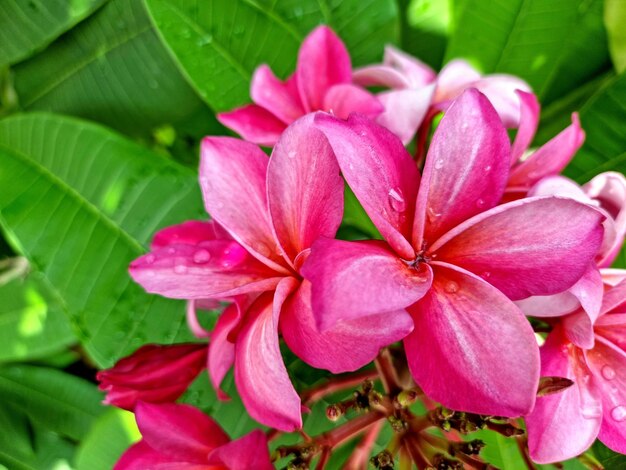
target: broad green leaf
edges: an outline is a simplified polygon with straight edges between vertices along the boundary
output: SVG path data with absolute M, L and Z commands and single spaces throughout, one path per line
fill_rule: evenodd
M 72 470 L 71 463 L 75 449 L 74 445 L 57 434 L 39 427 L 33 429 L 28 431 L 28 436 L 24 436 L 32 441 L 32 447 L 29 451 L 25 451 L 17 447 L 11 443 L 0 442 L 0 469 L 15 470 Z M 13 429 L 2 428 L 3 433 L 10 433 L 16 431 Z M 9 434 L 12 438 L 15 435 Z
M 457 26 L 449 42 L 446 54 L 446 61 L 456 57 L 465 57 L 486 73 L 500 72 L 517 75 L 527 80 L 541 99 L 553 99 L 571 90 L 606 67 L 608 56 L 605 33 L 602 18 L 602 0 L 555 0 L 548 2 L 541 0 L 496 0 L 488 2 L 480 0 L 468 0 L 462 4 Z
M 0 0 L 0 67 L 17 62 L 26 58 L 47 45 L 63 33 L 85 18 L 108 0 L 102 0 Z
M 54 299 L 44 282 L 35 275 L 31 275 L 24 279 L 18 277 L 0 286 L 0 345 L 0 362 L 24 360 L 41 358 L 56 352 L 73 343 L 75 339 L 65 314 L 58 301 Z
M 459 0 L 400 0 L 401 7 L 404 11 L 401 42 L 403 49 L 437 69 L 441 66 L 453 20 L 453 11 L 459 8 Z
M 24 413 L 34 422 L 50 430 L 75 440 L 80 440 L 92 425 L 92 421 L 104 410 L 100 403 L 103 397 L 95 385 L 77 377 L 55 369 L 26 365 L 13 365 L 0 367 L 0 392 L 1 402 L 10 404 Z
M 615 452 L 610 449 L 603 444 L 599 441 L 596 441 L 592 447 L 594 455 L 600 462 L 606 470 L 618 470 L 626 467 L 626 456 Z
M 19 251 L 27 257 L 63 301 L 79 338 L 94 360 L 105 368 L 146 342 L 167 343 L 191 339 L 186 327 L 183 303 L 148 294 L 131 280 L 127 272 L 128 264 L 145 251 L 147 243 L 158 228 L 191 219 L 206 218 L 195 173 L 101 127 L 75 119 L 43 114 L 17 116 L 0 121 L 0 213 L 0 224 Z
M 100 10 L 59 39 L 42 53 L 15 67 L 15 84 L 21 107 L 27 111 L 42 110 L 69 114 L 101 122 L 129 134 L 142 134 L 165 123 L 175 123 L 204 106 L 184 80 L 155 33 L 142 2 L 137 0 L 111 0 Z
M 127 411 L 115 408 L 111 408 L 104 413 L 96 420 L 88 433 L 81 442 L 76 452 L 75 463 L 76 470 L 110 470 L 122 454 L 130 445 L 139 440 L 141 436 L 136 424 L 134 415 Z
M 345 41 L 352 54 L 355 65 L 382 60 L 383 44 L 397 40 L 397 11 L 395 2 L 388 0 L 291 0 L 278 2 L 267 0 L 248 1 L 236 0 L 222 2 L 195 0 L 145 0 L 159 33 L 188 80 L 207 103 L 216 111 L 225 111 L 249 101 L 249 83 L 254 69 L 263 63 L 269 64 L 279 76 L 284 77 L 294 69 L 300 42 L 311 29 L 322 23 L 329 24 Z
M 626 3 L 622 0 L 604 0 L 604 20 L 608 35 L 609 48 L 614 66 L 618 72 L 623 72 L 626 68 L 626 29 L 624 26 L 626 23 Z

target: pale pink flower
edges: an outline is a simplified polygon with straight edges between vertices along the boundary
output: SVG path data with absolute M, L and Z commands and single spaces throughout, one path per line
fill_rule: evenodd
M 217 116 L 221 123 L 236 132 L 246 140 L 262 145 L 273 146 L 287 126 L 303 115 L 318 110 L 331 111 L 341 117 L 347 117 L 350 112 L 356 111 L 374 117 L 383 112 L 383 106 L 374 95 L 353 83 L 351 62 L 349 54 L 345 46 L 338 36 L 327 26 L 320 26 L 310 33 L 303 42 L 300 49 L 295 73 L 284 82 L 278 79 L 267 65 L 262 65 L 255 70 L 251 85 L 251 96 L 254 103 Z
M 574 200 L 552 197 L 526 199 L 498 206 L 508 179 L 510 156 L 509 139 L 500 118 L 486 97 L 475 89 L 464 92 L 447 111 L 433 137 L 428 153 L 421 185 L 415 163 L 395 134 L 365 118 L 353 114 L 346 122 L 329 115 L 317 115 L 315 122 L 328 138 L 346 180 L 386 241 L 351 242 L 319 238 L 302 271 L 312 284 L 313 310 L 322 331 L 342 321 L 361 319 L 385 312 L 390 322 L 402 309 L 409 308 L 416 329 L 403 341 L 412 374 L 429 397 L 453 409 L 506 416 L 518 416 L 532 410 L 539 377 L 539 353 L 533 331 L 524 316 L 511 300 L 564 291 L 580 278 L 595 255 L 602 239 L 602 214 Z
M 461 59 L 451 60 L 437 75 L 427 64 L 389 45 L 385 51 L 383 64 L 366 66 L 355 71 L 354 76 L 355 83 L 365 86 L 383 86 L 391 89 L 378 95 L 386 110 L 377 118 L 377 122 L 386 127 L 399 136 L 405 144 L 411 141 L 417 130 L 427 116 L 434 112 L 443 111 L 466 89 L 475 88 L 484 93 L 494 106 L 506 127 L 513 128 L 519 126 L 520 114 L 520 102 L 515 90 L 530 91 L 530 85 L 517 77 L 504 74 L 495 74 L 483 76 L 467 62 Z
M 382 346 L 401 339 L 412 330 L 413 324 L 409 315 L 401 310 L 390 318 L 385 314 L 338 324 L 322 334 L 317 331 L 310 307 L 310 283 L 301 277 L 300 270 L 314 241 L 320 236 L 334 237 L 343 215 L 343 181 L 332 150 L 323 134 L 313 126 L 313 114 L 299 119 L 284 132 L 269 159 L 256 145 L 236 139 L 223 137 L 207 138 L 203 141 L 200 180 L 206 209 L 232 238 L 158 247 L 131 264 L 130 273 L 147 291 L 175 298 L 188 299 L 227 298 L 235 296 L 238 300 L 220 318 L 212 335 L 209 356 L 209 372 L 217 386 L 234 360 L 236 386 L 251 416 L 264 424 L 283 430 L 292 430 L 301 426 L 301 401 L 289 379 L 279 348 L 279 330 L 290 348 L 306 362 L 315 367 L 327 369 L 334 373 L 356 370 L 372 360 Z
M 526 419 L 531 458 L 540 464 L 566 460 L 582 453 L 588 449 L 597 437 L 612 450 L 626 454 L 626 279 L 615 285 L 606 284 L 599 316 L 593 327 L 595 338 L 593 347 L 589 349 L 580 348 L 571 341 L 562 323 L 557 324 L 541 348 L 542 376 L 554 376 L 570 378 L 575 384 L 559 393 L 538 398 L 534 410 Z M 580 310 L 570 315 L 586 317 L 586 312 Z M 607 278 L 612 279 L 616 273 L 611 273 Z M 621 278 L 626 277 L 626 271 L 622 271 Z
M 134 410 L 137 423 L 143 438 L 127 450 L 116 464 L 113 470 L 247 470 L 251 469 L 266 470 L 275 469 L 270 460 L 266 437 L 261 430 L 256 430 L 236 440 L 231 441 L 218 424 L 209 417 L 197 409 L 185 404 L 164 404 L 158 405 L 139 402 Z

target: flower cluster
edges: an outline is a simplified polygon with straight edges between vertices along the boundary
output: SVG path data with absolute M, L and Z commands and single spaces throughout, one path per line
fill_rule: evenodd
M 221 399 L 228 397 L 218 388 L 233 365 L 236 387 L 250 416 L 279 432 L 301 429 L 303 401 L 291 382 L 280 352 L 280 338 L 306 364 L 335 373 L 356 371 L 376 359 L 381 349 L 401 341 L 410 374 L 408 387 L 383 376 L 388 397 L 364 389 L 362 406 L 408 429 L 421 429 L 402 402 L 409 391 L 445 406 L 432 410 L 429 423 L 445 429 L 484 426 L 509 430 L 508 418 L 526 417 L 530 457 L 540 463 L 563 460 L 584 452 L 597 436 L 612 449 L 626 454 L 626 272 L 607 269 L 620 249 L 626 232 L 626 179 L 618 173 L 603 173 L 582 187 L 559 175 L 585 140 L 576 114 L 571 125 L 537 150 L 528 150 L 538 125 L 539 104 L 526 83 L 509 75 L 482 76 L 463 60 L 451 61 L 438 75 L 425 65 L 390 46 L 382 63 L 353 71 L 345 45 L 328 27 L 315 29 L 301 46 L 296 72 L 283 83 L 265 65 L 258 68 L 251 83 L 252 104 L 218 116 L 221 122 L 245 138 L 207 137 L 202 142 L 199 180 L 210 221 L 189 221 L 156 233 L 150 252 L 131 263 L 130 275 L 149 292 L 188 301 L 188 323 L 199 338 L 208 338 L 208 374 Z M 271 468 L 264 435 L 259 432 L 231 442 L 210 418 L 186 405 L 156 404 L 176 400 L 202 367 L 207 352 L 191 345 L 160 349 L 142 349 L 100 376 L 111 404 L 134 410 L 144 439 L 124 455 L 117 468 L 145 468 L 146 463 L 188 462 L 189 469 L 201 464 L 230 468 Z M 380 235 L 370 240 L 344 240 L 335 238 L 344 216 L 344 185 L 348 185 Z M 198 307 L 226 305 L 212 333 L 203 330 L 195 315 Z M 539 318 L 550 333 L 541 349 L 528 316 Z M 569 379 L 552 394 L 541 393 L 540 377 Z M 410 439 L 403 446 L 416 463 L 435 464 L 421 453 Z M 242 446 L 260 447 L 254 464 L 237 455 Z M 478 451 L 460 445 L 457 457 L 466 463 Z M 409 154 L 404 145 L 417 139 L 416 155 Z M 425 445 L 437 445 L 436 436 L 429 434 Z M 257 144 L 273 147 L 269 158 Z M 430 138 L 435 116 L 444 113 Z M 517 130 L 512 144 L 506 128 Z

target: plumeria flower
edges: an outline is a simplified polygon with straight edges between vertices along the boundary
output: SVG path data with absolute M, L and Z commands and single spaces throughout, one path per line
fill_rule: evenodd
M 97 379 L 100 383 L 99 388 L 107 393 L 104 403 L 116 406 L 128 410 L 132 410 L 138 401 L 156 403 L 173 402 L 180 397 L 198 375 L 205 368 L 207 355 L 206 345 L 189 343 L 172 345 L 144 345 L 131 355 L 120 360 L 112 368 L 97 372 Z
M 347 117 L 350 112 L 357 111 L 372 117 L 378 116 L 383 110 L 383 106 L 374 95 L 353 83 L 351 61 L 346 47 L 337 35 L 327 26 L 320 26 L 310 33 L 303 42 L 300 49 L 295 73 L 283 82 L 278 79 L 267 65 L 262 65 L 255 71 L 251 85 L 251 96 L 254 103 L 217 116 L 221 123 L 236 132 L 246 140 L 262 145 L 273 146 L 287 126 L 303 115 L 318 110 L 331 111 L 341 117 Z
M 598 318 L 593 327 L 595 338 L 593 347 L 589 349 L 580 348 L 570 340 L 563 324 L 558 324 L 549 335 L 541 349 L 542 375 L 570 378 L 576 384 L 559 393 L 539 398 L 533 411 L 526 419 L 530 454 L 533 460 L 539 463 L 547 463 L 566 460 L 582 453 L 589 448 L 597 437 L 612 450 L 626 454 L 626 279 L 614 286 L 607 284 Z M 585 312 L 578 310 L 573 315 L 586 316 Z M 626 271 L 622 271 L 621 278 L 626 277 Z
M 354 114 L 346 121 L 327 115 L 317 115 L 315 123 L 327 136 L 348 184 L 386 241 L 349 242 L 320 237 L 302 271 L 312 285 L 313 312 L 322 331 L 342 321 L 361 319 L 386 311 L 390 322 L 396 312 L 408 307 L 416 328 L 403 342 L 413 378 L 429 397 L 455 410 L 504 416 L 518 416 L 532 410 L 539 377 L 539 352 L 532 328 L 511 299 L 561 292 L 575 283 L 584 273 L 602 241 L 601 213 L 571 199 L 551 197 L 526 199 L 498 206 L 509 176 L 510 142 L 498 114 L 485 96 L 473 88 L 467 91 L 448 109 L 432 139 L 421 183 L 414 161 L 394 134 L 365 118 Z
M 585 134 L 580 125 L 578 113 L 572 113 L 572 124 L 538 149 L 531 151 L 529 147 L 535 135 L 539 120 L 540 107 L 535 95 L 521 91 L 517 91 L 521 105 L 519 128 L 511 151 L 511 170 L 504 200 L 509 201 L 526 196 L 531 187 L 545 177 L 557 175 L 567 166 L 583 143 L 585 138 Z
M 518 127 L 520 118 L 520 102 L 515 90 L 531 91 L 530 87 L 527 83 L 515 76 L 500 74 L 483 76 L 466 61 L 459 59 L 451 60 L 437 75 L 429 66 L 415 58 L 391 46 L 386 46 L 383 64 L 366 66 L 355 71 L 354 76 L 355 83 L 365 86 L 383 86 L 391 89 L 377 95 L 385 107 L 385 111 L 376 120 L 400 137 L 405 144 L 411 141 L 424 119 L 446 109 L 465 89 L 476 88 L 486 95 L 492 103 L 506 126 L 510 128 Z
M 266 438 L 262 430 L 257 430 L 232 442 L 217 423 L 197 409 L 185 404 L 150 404 L 139 401 L 135 410 L 135 417 L 142 436 L 140 441 L 129 448 L 115 465 L 114 470 L 244 470 L 252 469 L 265 470 L 275 469 L 270 460 Z
M 555 176 L 544 178 L 529 191 L 529 196 L 549 196 L 553 195 L 572 198 L 595 207 L 605 215 L 603 241 L 594 259 L 584 276 L 567 291 L 550 296 L 541 296 L 533 297 L 517 302 L 518 306 L 528 315 L 547 318 L 562 317 L 563 328 L 570 340 L 580 348 L 592 348 L 594 344 L 594 333 L 593 326 L 599 314 L 604 290 L 602 278 L 598 269 L 609 267 L 621 249 L 626 235 L 626 178 L 619 173 L 607 172 L 597 176 L 582 187 L 565 177 Z M 586 315 L 571 314 L 582 310 Z
M 229 238 L 157 248 L 132 263 L 129 272 L 147 291 L 174 298 L 189 299 L 226 298 L 244 295 L 244 299 L 221 316 L 210 340 L 219 346 L 209 352 L 209 367 L 214 383 L 218 383 L 233 362 L 237 388 L 251 416 L 264 424 L 283 430 L 292 430 L 301 426 L 301 401 L 289 379 L 279 348 L 279 330 L 290 348 L 308 364 L 336 373 L 355 370 L 372 361 L 381 347 L 401 339 L 413 329 L 413 323 L 406 311 L 398 311 L 392 316 L 383 313 L 364 319 L 356 319 L 335 325 L 323 333 L 317 331 L 310 304 L 311 284 L 302 278 L 300 271 L 315 240 L 321 236 L 334 237 L 343 215 L 343 179 L 331 148 L 323 134 L 313 126 L 314 115 L 310 114 L 295 122 L 284 132 L 269 159 L 257 145 L 236 139 L 223 137 L 207 138 L 202 143 L 200 181 L 206 208 L 216 222 L 228 232 Z

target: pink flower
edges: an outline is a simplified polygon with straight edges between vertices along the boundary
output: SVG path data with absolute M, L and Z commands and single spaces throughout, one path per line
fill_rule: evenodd
M 313 126 L 313 113 L 297 121 L 285 130 L 269 159 L 256 145 L 233 138 L 207 138 L 203 141 L 200 180 L 207 211 L 233 238 L 209 240 L 197 244 L 181 244 L 165 248 L 153 247 L 152 252 L 134 261 L 129 269 L 132 277 L 148 291 L 169 297 L 187 299 L 227 298 L 247 294 L 221 315 L 212 335 L 208 369 L 216 386 L 234 361 L 236 386 L 251 416 L 264 424 L 283 430 L 292 430 L 301 426 L 301 402 L 289 379 L 279 348 L 279 330 L 290 348 L 308 364 L 337 373 L 358 369 L 372 360 L 382 346 L 403 338 L 413 327 L 410 316 L 402 310 L 390 318 L 385 314 L 338 324 L 322 334 L 317 331 L 310 306 L 310 283 L 302 278 L 300 271 L 314 241 L 321 236 L 334 237 L 343 215 L 343 180 L 331 148 L 323 134 Z
M 181 396 L 191 383 L 205 366 L 207 357 L 205 344 L 177 344 L 168 346 L 154 345 L 144 345 L 131 355 L 120 360 L 111 368 L 97 373 L 97 379 L 100 383 L 99 388 L 107 393 L 104 403 L 116 406 L 128 410 L 132 410 L 138 401 L 157 403 L 172 402 Z
M 559 393 L 539 398 L 533 411 L 526 419 L 531 457 L 539 464 L 566 460 L 582 453 L 598 438 L 610 448 L 619 453 L 626 453 L 626 280 L 614 286 L 606 286 L 599 317 L 594 324 L 595 343 L 591 349 L 580 348 L 572 342 L 562 324 L 558 324 L 549 335 L 541 350 L 542 375 L 564 377 L 574 380 L 574 385 Z M 579 310 L 571 316 L 586 316 L 585 312 Z M 622 279 L 626 275 L 626 271 L 622 271 Z
M 510 75 L 498 74 L 483 76 L 466 61 L 459 59 L 452 60 L 437 74 L 427 65 L 415 58 L 388 45 L 385 51 L 383 64 L 364 67 L 355 71 L 354 76 L 355 83 L 365 86 L 385 86 L 391 90 L 378 94 L 379 98 L 385 107 L 385 111 L 379 116 L 377 121 L 400 137 L 405 144 L 411 141 L 417 130 L 427 116 L 429 111 L 436 112 L 445 110 L 467 88 L 476 88 L 487 96 L 507 127 L 514 128 L 518 126 L 520 119 L 520 102 L 514 90 L 530 91 L 529 85 L 519 78 Z
M 180 404 L 165 404 L 157 405 L 139 402 L 135 410 L 136 421 L 143 438 L 127 450 L 116 464 L 113 470 L 246 470 L 254 468 L 260 470 L 272 470 L 274 467 L 270 461 L 266 438 L 262 430 L 257 430 L 232 442 L 217 423 L 200 411 L 188 405 Z
M 303 42 L 299 52 L 296 72 L 283 82 L 278 79 L 267 65 L 262 65 L 255 71 L 251 85 L 251 97 L 255 104 L 245 106 L 226 113 L 219 114 L 218 119 L 222 124 L 236 132 L 248 141 L 267 146 L 273 146 L 287 126 L 303 115 L 316 110 L 331 111 L 341 117 L 347 117 L 350 112 L 356 111 L 374 117 L 383 111 L 383 107 L 376 97 L 365 90 L 353 84 L 351 62 L 347 49 L 340 39 L 328 26 L 320 26 L 310 33 Z
M 520 310 L 510 300 L 538 294 L 553 294 L 567 289 L 583 275 L 602 239 L 602 214 L 573 200 L 557 198 L 531 198 L 496 207 L 501 198 L 508 178 L 510 158 L 508 136 L 498 115 L 484 95 L 471 88 L 448 109 L 432 139 L 421 183 L 415 164 L 396 136 L 365 118 L 353 114 L 346 122 L 328 115 L 317 115 L 315 122 L 327 136 L 349 185 L 386 241 L 350 242 L 322 238 L 316 242 L 302 273 L 312 282 L 313 310 L 322 331 L 341 321 L 360 319 L 385 312 L 389 320 L 408 307 L 416 327 L 404 342 L 412 375 L 428 396 L 452 409 L 514 417 L 528 412 L 533 407 L 539 375 L 539 354 L 533 331 Z

